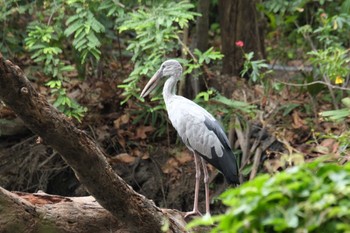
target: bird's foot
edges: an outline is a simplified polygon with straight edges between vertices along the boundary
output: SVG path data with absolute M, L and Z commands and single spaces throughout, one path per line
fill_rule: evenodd
M 196 209 L 193 210 L 185 213 L 185 214 L 184 218 L 188 218 L 186 217 L 193 215 L 197 215 L 202 216 L 202 214 L 198 211 L 200 210 L 194 210 Z

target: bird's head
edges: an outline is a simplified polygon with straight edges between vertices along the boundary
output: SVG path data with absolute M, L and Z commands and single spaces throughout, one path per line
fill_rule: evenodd
M 160 70 L 162 70 L 162 76 L 171 76 L 176 75 L 180 76 L 182 72 L 182 67 L 180 63 L 178 61 L 174 60 L 168 60 L 161 64 Z
M 174 60 L 168 60 L 164 62 L 163 62 L 160 68 L 153 76 L 146 85 L 141 93 L 140 97 L 144 97 L 148 95 L 159 83 L 162 77 L 167 77 L 172 76 L 176 78 L 180 78 L 182 71 L 182 67 L 180 63 L 178 61 Z

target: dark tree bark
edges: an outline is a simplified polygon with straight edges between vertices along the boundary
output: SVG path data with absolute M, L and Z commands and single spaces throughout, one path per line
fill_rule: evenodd
M 201 16 L 197 17 L 196 21 L 195 32 L 194 37 L 191 43 L 190 50 L 192 51 L 195 49 L 205 52 L 208 48 L 209 26 L 209 12 L 210 0 L 199 0 L 198 3 L 197 12 L 201 14 Z M 197 70 L 192 73 L 188 75 L 188 78 L 182 79 L 180 81 L 179 90 L 179 94 L 188 98 L 192 99 L 201 91 L 205 90 L 205 75 L 199 75 Z M 188 28 L 185 28 L 183 36 L 183 46 L 186 46 L 188 43 Z M 182 58 L 187 60 L 188 53 L 186 50 L 189 48 L 185 47 L 187 49 L 183 48 Z
M 202 16 L 197 18 L 196 27 L 195 43 L 194 48 L 196 48 L 202 52 L 204 52 L 208 49 L 209 25 L 209 11 L 210 1 L 208 0 L 199 0 L 197 10 Z M 194 97 L 200 92 L 204 90 L 205 88 L 205 74 L 201 75 L 196 75 L 199 77 L 190 79 L 192 84 L 194 95 Z
M 202 16 L 197 18 L 196 26 L 196 30 L 195 47 L 201 51 L 206 51 L 208 48 L 208 40 L 209 20 L 209 11 L 210 1 L 208 0 L 199 0 L 198 2 L 198 6 L 197 10 Z
M 69 233 L 131 233 L 129 227 L 115 217 L 98 203 L 95 198 L 91 196 L 81 197 L 67 197 L 55 195 L 50 195 L 42 192 L 36 193 L 10 192 L 0 187 L 0 232 L 4 233 L 8 232 L 35 233 L 46 233 L 50 232 Z M 172 217 L 178 224 L 183 226 L 180 232 L 186 232 L 184 227 L 185 225 L 181 212 L 175 210 L 163 209 L 164 213 Z M 198 228 L 202 232 L 206 232 L 210 229 L 204 228 L 205 229 Z M 143 232 L 141 228 L 138 232 Z
M 92 196 L 84 197 L 64 197 L 39 193 L 34 194 L 18 193 L 11 193 L 0 187 L 0 201 L 1 205 L 0 212 L 0 232 L 40 232 L 44 233 L 49 232 L 93 233 L 97 232 L 101 233 L 118 232 L 128 232 L 128 229 L 116 218 L 109 212 L 99 205 Z
M 170 225 L 170 232 L 184 232 L 180 225 L 179 227 L 174 220 L 165 214 L 149 200 L 137 193 L 118 176 L 114 172 L 106 160 L 103 152 L 95 142 L 85 133 L 74 126 L 72 122 L 55 108 L 47 102 L 45 98 L 34 89 L 20 68 L 9 61 L 5 61 L 0 53 L 0 99 L 8 106 L 23 120 L 27 127 L 42 138 L 45 143 L 51 145 L 71 167 L 80 181 L 86 188 L 90 194 L 94 196 L 100 205 L 110 212 L 114 216 L 132 232 L 161 232 L 161 227 L 165 221 L 169 221 Z
M 260 59 L 265 57 L 264 48 L 264 37 L 262 31 L 264 24 L 263 17 L 260 16 L 256 9 L 257 0 L 248 1 L 246 0 L 219 0 L 218 4 L 219 10 L 221 31 L 222 49 L 222 53 L 224 54 L 222 71 L 224 74 L 239 75 L 243 62 L 243 56 L 241 48 L 237 47 L 235 44 L 236 41 L 244 41 L 244 51 L 247 52 L 255 51 L 255 58 Z

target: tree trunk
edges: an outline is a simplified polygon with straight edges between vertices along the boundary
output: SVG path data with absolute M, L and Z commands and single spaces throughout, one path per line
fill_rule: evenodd
M 5 61 L 0 53 L 0 99 L 8 106 L 24 121 L 28 128 L 41 137 L 45 143 L 51 145 L 73 169 L 77 177 L 91 195 L 95 197 L 99 204 L 107 210 L 132 232 L 162 232 L 161 228 L 165 220 L 170 223 L 170 232 L 183 232 L 182 227 L 176 224 L 176 221 L 162 212 L 152 201 L 137 193 L 118 176 L 114 172 L 106 160 L 104 153 L 94 141 L 85 133 L 75 127 L 71 121 L 45 100 L 45 98 L 36 91 L 25 76 L 22 70 L 9 61 Z
M 209 16 L 209 11 L 210 1 L 208 0 L 199 0 L 197 10 L 202 16 L 197 18 L 196 27 L 196 39 L 195 37 L 196 44 L 196 48 L 203 52 L 207 50 L 208 48 L 208 44 Z
M 197 10 L 202 16 L 197 17 L 196 22 L 196 29 L 195 33 L 194 38 L 191 43 L 190 49 L 193 53 L 194 48 L 204 52 L 208 49 L 209 25 L 209 12 L 210 0 L 199 0 Z M 180 80 L 179 89 L 179 95 L 184 96 L 192 100 L 197 94 L 205 89 L 205 74 L 199 74 L 199 71 L 195 70 L 192 74 L 188 74 L 186 78 Z M 188 28 L 184 29 L 183 42 L 184 46 L 187 46 L 188 42 Z M 188 53 L 183 47 L 182 58 L 187 60 Z
M 204 52 L 208 49 L 209 25 L 209 11 L 210 1 L 208 0 L 199 0 L 197 10 L 202 16 L 197 18 L 196 27 L 196 33 L 194 43 L 195 43 L 194 48 L 196 48 L 202 52 Z M 196 72 L 196 73 L 192 75 L 196 77 L 194 78 L 190 78 L 194 94 L 193 98 L 194 97 L 200 92 L 204 90 L 205 90 L 205 74 L 203 74 L 199 75 L 197 71 Z
M 224 54 L 222 71 L 224 74 L 237 75 L 238 76 L 243 64 L 243 56 L 242 49 L 234 45 L 238 41 L 242 41 L 244 44 L 244 52 L 249 52 L 254 51 L 256 60 L 265 57 L 264 46 L 264 37 L 262 31 L 263 25 L 264 27 L 263 19 L 256 10 L 257 1 L 235 0 L 219 0 L 218 5 L 219 9 L 222 45 L 222 53 Z

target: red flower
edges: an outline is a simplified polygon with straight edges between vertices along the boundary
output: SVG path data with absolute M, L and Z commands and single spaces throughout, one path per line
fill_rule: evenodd
M 237 47 L 243 47 L 244 46 L 244 42 L 239 40 L 240 41 L 236 41 L 235 44 Z

